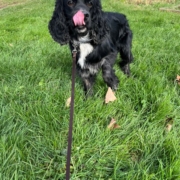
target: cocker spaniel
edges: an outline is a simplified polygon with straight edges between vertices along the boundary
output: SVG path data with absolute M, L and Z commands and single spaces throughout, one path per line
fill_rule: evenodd
M 121 69 L 126 75 L 130 76 L 130 68 L 129 64 L 132 62 L 133 58 L 131 51 L 132 41 L 132 33 L 125 15 L 118 13 L 110 12 L 106 12 L 102 11 L 101 0 L 56 0 L 55 7 L 52 17 L 49 23 L 49 30 L 51 35 L 54 40 L 62 45 L 69 44 L 71 52 L 75 47 L 77 50 L 77 57 L 76 62 L 77 66 L 77 70 L 83 82 L 85 94 L 92 94 L 93 91 L 92 88 L 99 70 L 102 69 L 102 75 L 104 80 L 106 84 L 114 90 L 116 90 L 118 86 L 119 81 L 113 69 L 113 66 L 117 57 L 118 53 L 120 53 L 121 60 L 119 64 Z

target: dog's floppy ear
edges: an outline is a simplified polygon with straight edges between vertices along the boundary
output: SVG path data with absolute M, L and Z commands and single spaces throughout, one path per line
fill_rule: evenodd
M 68 43 L 70 39 L 68 25 L 67 27 L 66 20 L 64 15 L 63 6 L 63 0 L 56 0 L 55 8 L 53 13 L 52 18 L 49 22 L 48 29 L 49 27 L 49 31 L 51 35 L 54 40 L 62 45 L 63 45 Z
M 94 5 L 92 9 L 91 7 L 92 23 L 92 35 L 94 42 L 98 44 L 99 43 L 100 43 L 107 33 L 108 29 L 108 28 L 104 19 L 103 18 L 102 12 L 102 8 L 100 0 L 96 0 Z

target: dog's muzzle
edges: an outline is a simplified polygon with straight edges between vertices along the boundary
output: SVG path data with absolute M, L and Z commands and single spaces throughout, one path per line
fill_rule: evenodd
M 87 30 L 86 23 L 89 17 L 89 13 L 87 11 L 79 10 L 79 12 L 78 10 L 74 16 L 73 15 L 73 20 L 74 24 L 77 28 L 78 33 L 83 33 Z

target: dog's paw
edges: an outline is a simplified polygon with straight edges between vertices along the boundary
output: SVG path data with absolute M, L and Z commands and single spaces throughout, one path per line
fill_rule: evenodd
M 130 74 L 130 66 L 131 65 L 127 64 L 123 66 L 122 67 L 120 63 L 120 67 L 124 74 L 128 76 L 129 78 Z

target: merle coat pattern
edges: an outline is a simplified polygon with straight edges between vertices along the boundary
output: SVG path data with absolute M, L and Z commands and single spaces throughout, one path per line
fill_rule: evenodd
M 71 52 L 77 45 L 77 61 L 76 59 L 77 69 L 79 74 L 82 79 L 84 85 L 84 89 L 86 94 L 92 94 L 92 88 L 96 78 L 96 75 L 101 68 L 103 77 L 106 84 L 114 90 L 118 88 L 119 81 L 113 69 L 113 66 L 119 52 L 121 59 L 119 64 L 121 69 L 126 75 L 130 76 L 130 68 L 129 64 L 132 62 L 133 58 L 131 51 L 132 37 L 132 33 L 125 15 L 119 13 L 107 12 L 103 12 L 100 0 L 56 0 L 55 7 L 52 17 L 49 23 L 49 30 L 51 35 L 54 40 L 62 45 L 69 44 Z M 79 17 L 75 17 L 80 13 Z

